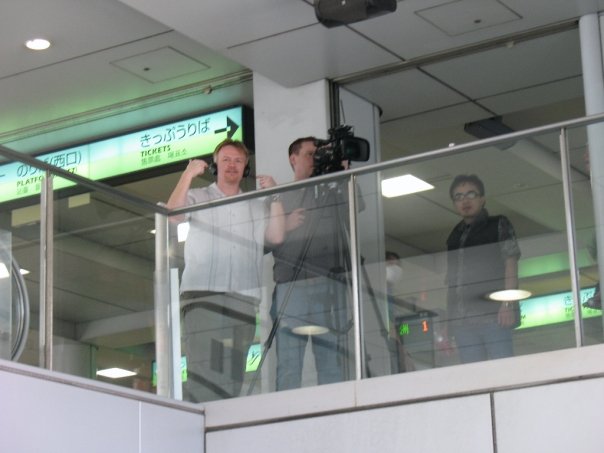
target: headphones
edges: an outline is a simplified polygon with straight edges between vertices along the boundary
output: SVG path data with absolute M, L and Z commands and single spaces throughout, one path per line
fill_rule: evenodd
M 216 176 L 218 172 L 217 165 L 213 158 L 208 167 L 209 172 L 214 176 Z M 248 161 L 245 167 L 243 172 L 243 176 L 244 178 L 249 176 L 251 172 L 250 166 Z

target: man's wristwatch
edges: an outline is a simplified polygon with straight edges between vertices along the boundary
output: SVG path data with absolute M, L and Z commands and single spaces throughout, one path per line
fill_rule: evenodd
M 279 194 L 274 194 L 270 196 L 270 199 L 271 203 L 276 202 L 280 202 L 281 200 L 281 195 Z

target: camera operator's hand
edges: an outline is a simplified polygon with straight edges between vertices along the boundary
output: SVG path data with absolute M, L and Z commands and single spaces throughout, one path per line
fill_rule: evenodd
M 305 215 L 305 210 L 302 208 L 298 208 L 293 211 L 287 216 L 286 221 L 286 231 L 291 231 L 298 228 L 303 224 Z
M 257 175 L 257 177 L 256 178 L 259 184 L 260 188 L 264 188 L 275 187 L 276 183 L 272 176 L 268 175 Z

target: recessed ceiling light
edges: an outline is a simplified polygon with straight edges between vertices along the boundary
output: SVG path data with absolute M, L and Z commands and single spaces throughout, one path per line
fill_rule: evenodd
M 25 42 L 25 44 L 28 49 L 33 50 L 45 50 L 49 48 L 51 44 L 48 40 L 41 38 L 37 38 L 29 40 Z
M 385 197 L 390 198 L 419 192 L 434 189 L 434 186 L 410 174 L 382 180 L 381 185 L 382 195 Z
M 98 370 L 96 374 L 105 377 L 109 378 L 114 379 L 133 376 L 137 374 L 137 373 L 127 370 L 119 368 L 108 368 L 110 369 Z
M 329 331 L 326 327 L 315 325 L 305 325 L 292 328 L 292 333 L 299 335 L 307 336 L 312 335 L 320 335 L 328 332 Z

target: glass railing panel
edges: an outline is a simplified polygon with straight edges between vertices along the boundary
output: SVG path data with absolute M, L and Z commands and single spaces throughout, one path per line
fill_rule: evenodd
M 55 191 L 53 242 L 53 369 L 122 386 L 154 391 L 152 384 L 155 355 L 154 310 L 155 228 L 154 215 L 134 204 L 103 192 L 93 191 L 78 185 Z M 99 373 L 113 367 L 129 372 L 127 376 L 114 378 Z M 53 184 L 60 187 L 63 180 L 55 176 Z
M 583 335 L 583 343 L 587 345 L 601 343 L 603 339 L 602 332 L 602 311 L 600 295 L 600 283 L 598 260 L 598 234 L 595 209 L 598 205 L 594 200 L 599 197 L 602 201 L 602 194 L 595 195 L 592 191 L 590 148 L 599 149 L 597 144 L 602 135 L 602 123 L 572 128 L 567 131 L 567 144 L 569 159 L 573 207 L 573 216 L 576 228 L 575 232 L 577 248 L 577 262 L 579 277 L 579 286 L 581 301 L 581 315 Z M 596 143 L 593 147 L 588 145 L 591 140 Z
M 361 377 L 372 377 L 573 347 L 577 344 L 558 131 L 465 151 L 440 152 L 355 178 L 354 224 L 350 223 L 349 175 L 309 180 L 305 187 L 280 189 L 279 196 L 246 194 L 242 200 L 213 202 L 190 209 L 182 220 L 175 215 L 169 223 L 169 262 L 175 318 L 168 320 L 177 337 L 160 339 L 172 348 L 174 367 L 178 367 L 175 397 L 200 402 L 356 379 L 355 357 L 359 352 Z M 53 239 L 53 366 L 55 370 L 153 392 L 157 391 L 156 331 L 154 277 L 156 263 L 155 220 L 147 204 L 69 184 L 55 176 Z M 585 167 L 586 127 L 571 129 L 568 136 L 582 308 L 583 344 L 602 342 L 602 310 L 593 305 L 599 282 L 597 251 L 597 197 L 591 192 L 589 169 Z M 38 341 L 40 284 L 40 198 L 36 191 L 3 202 L 1 239 L 19 266 L 30 272 L 23 277 L 31 309 L 30 335 L 19 361 L 39 365 Z M 426 190 L 388 197 L 389 179 L 408 175 L 429 184 Z M 525 300 L 506 302 L 489 300 L 487 295 L 497 289 L 526 289 L 530 294 Z M 359 286 L 362 351 L 355 351 L 354 281 Z M 9 329 L 14 337 L 17 309 L 0 308 L 0 331 Z M 121 368 L 136 374 L 114 380 L 97 375 L 99 369 Z M 16 284 L 3 287 L 0 280 L 0 291 L 16 294 L 23 290 Z M 470 177 L 451 184 L 458 175 L 476 175 L 480 181 Z M 283 205 L 287 216 L 275 215 Z
M 13 329 L 14 316 L 13 311 L 13 306 L 12 281 L 14 277 L 12 273 L 12 260 L 11 243 L 12 241 L 10 232 L 4 231 L 0 231 L 0 358 L 6 359 L 10 359 L 12 355 Z
M 377 223 L 383 225 L 384 234 L 370 235 L 361 239 L 361 253 L 370 276 L 363 293 L 363 304 L 367 307 L 377 302 L 377 311 L 383 313 L 388 327 L 388 340 L 384 339 L 380 322 L 374 326 L 364 325 L 368 375 L 395 373 L 565 348 L 575 346 L 573 316 L 565 312 L 566 295 L 571 289 L 567 247 L 563 192 L 557 132 L 452 155 L 437 157 L 382 171 L 377 180 L 373 174 L 359 177 L 367 196 L 374 196 L 377 209 Z M 425 190 L 388 198 L 385 193 L 391 184 L 398 188 L 410 183 L 410 176 L 392 183 L 392 178 L 410 175 L 429 185 Z M 488 293 L 511 288 L 529 290 L 531 297 L 523 301 L 497 302 L 489 299 Z
M 0 207 L 0 232 L 2 251 L 2 262 L 7 269 L 9 276 L 0 280 L 10 296 L 3 300 L 6 304 L 10 303 L 11 333 L 11 346 L 10 359 L 34 366 L 39 365 L 39 343 L 38 339 L 39 327 L 40 256 L 40 180 L 34 170 L 23 163 L 0 160 L 3 176 Z
M 519 288 L 530 292 L 531 296 L 520 302 L 521 323 L 512 333 L 514 355 L 520 355 L 576 347 L 577 343 L 571 294 L 572 285 L 568 243 L 567 219 L 564 204 L 564 192 L 560 149 L 559 131 L 540 134 L 515 142 L 505 151 L 517 164 L 515 168 L 500 177 L 508 177 L 515 188 L 503 199 L 514 213 L 509 216 L 516 228 L 521 255 L 518 265 Z
M 357 177 L 356 182 L 362 202 L 357 214 L 357 237 L 359 253 L 358 279 L 359 283 L 360 303 L 359 307 L 362 329 L 362 339 L 361 374 L 365 377 L 372 377 L 390 374 L 392 367 L 396 366 L 395 361 L 396 348 L 394 327 L 391 321 L 389 300 L 391 300 L 385 280 L 386 270 L 384 263 L 385 249 L 383 240 L 387 215 L 397 215 L 385 208 L 379 186 L 379 175 L 374 173 Z
M 339 180 L 280 192 L 278 197 L 258 198 L 198 210 L 179 220 L 180 241 L 171 245 L 173 267 L 178 268 L 182 313 L 182 348 L 187 367 L 186 380 L 183 384 L 183 399 L 197 402 L 325 384 L 351 379 L 353 375 L 352 348 L 352 312 L 350 286 L 350 259 L 347 179 Z M 281 208 L 285 208 L 287 232 L 284 242 L 269 233 L 284 217 L 270 217 Z M 178 241 L 178 235 L 172 235 L 173 241 Z M 186 240 L 181 234 L 187 229 Z

